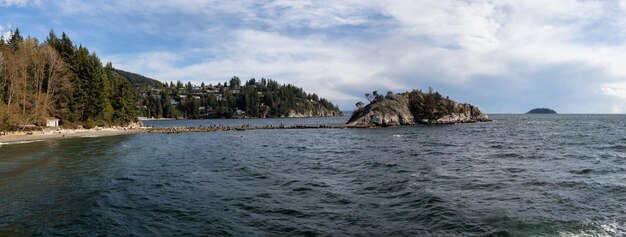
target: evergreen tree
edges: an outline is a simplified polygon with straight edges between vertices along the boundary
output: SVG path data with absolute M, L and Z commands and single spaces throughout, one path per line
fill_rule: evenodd
M 232 89 L 236 89 L 241 86 L 241 81 L 239 77 L 235 76 L 231 78 L 230 83 L 230 88 Z
M 49 33 L 49 35 L 45 42 L 47 44 L 51 46 L 56 49 L 59 48 L 60 43 L 61 43 L 59 38 L 56 35 L 52 29 Z
M 11 34 L 11 38 L 9 40 L 9 46 L 13 51 L 17 51 L 21 42 L 25 41 L 24 40 L 20 33 L 19 28 L 15 28 L 17 29 Z

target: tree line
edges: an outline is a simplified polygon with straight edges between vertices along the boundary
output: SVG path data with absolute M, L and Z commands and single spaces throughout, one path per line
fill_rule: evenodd
M 280 84 L 273 80 L 263 78 L 259 80 L 253 78 L 243 83 L 240 78 L 235 76 L 228 81 L 215 85 L 207 84 L 193 85 L 190 81 L 185 84 L 179 81 L 166 83 L 159 87 L 145 87 L 141 93 L 142 97 L 140 100 L 142 116 L 158 118 L 251 118 L 284 117 L 296 115 L 329 116 L 341 115 L 339 108 L 327 100 L 315 94 L 306 93 L 303 89 L 290 84 Z
M 29 37 L 23 38 L 18 28 L 10 34 L 9 39 L 0 38 L 0 130 L 11 130 L 26 126 L 37 125 L 45 125 L 46 119 L 57 118 L 66 126 L 71 127 L 79 125 L 87 127 L 119 125 L 124 125 L 136 120 L 136 109 L 137 97 L 131 84 L 117 73 L 110 62 L 104 65 L 95 53 L 90 53 L 88 49 L 80 45 L 74 45 L 70 38 L 64 33 L 59 38 L 52 30 L 46 40 L 40 43 L 38 39 Z

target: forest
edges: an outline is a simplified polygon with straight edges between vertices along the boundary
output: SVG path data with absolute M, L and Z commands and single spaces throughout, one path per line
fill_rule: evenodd
M 140 108 L 142 117 L 155 118 L 188 118 L 192 119 L 205 118 L 252 118 L 287 117 L 334 116 L 342 115 L 339 108 L 327 100 L 315 94 L 306 93 L 303 89 L 290 84 L 280 84 L 273 80 L 264 78 L 257 80 L 253 78 L 243 83 L 240 78 L 235 76 L 228 81 L 215 85 L 207 84 L 194 85 L 189 82 L 184 85 L 181 81 L 166 83 L 159 87 L 143 87 L 140 97 Z
M 341 111 L 329 101 L 314 94 L 306 93 L 303 89 L 290 84 L 282 84 L 270 79 L 257 80 L 253 78 L 243 83 L 238 77 L 233 77 L 228 81 L 214 85 L 193 85 L 189 82 L 185 84 L 180 81 L 165 83 L 137 74 L 117 69 L 110 63 L 103 64 L 96 54 L 81 45 L 75 45 L 65 32 L 59 38 L 52 30 L 45 41 L 41 42 L 37 38 L 23 37 L 17 28 L 8 39 L 0 38 L 0 130 L 13 130 L 45 126 L 48 119 L 58 119 L 64 128 L 84 127 L 86 128 L 125 125 L 137 121 L 138 117 L 155 118 L 195 119 L 204 118 L 251 118 L 329 116 L 341 115 Z
M 111 63 L 103 64 L 95 53 L 90 53 L 88 49 L 80 45 L 76 46 L 64 32 L 60 38 L 52 31 L 46 40 L 40 43 L 38 39 L 28 37 L 24 38 L 17 28 L 8 39 L 0 39 L 0 130 L 13 130 L 31 126 L 44 126 L 47 119 L 56 118 L 66 127 L 84 126 L 88 128 L 98 126 L 124 125 L 137 120 L 137 96 L 131 84 L 116 72 Z

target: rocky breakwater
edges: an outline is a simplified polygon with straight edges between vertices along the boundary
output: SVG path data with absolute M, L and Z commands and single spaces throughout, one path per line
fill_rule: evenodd
M 298 125 L 274 125 L 254 126 L 247 124 L 249 125 L 231 126 L 210 126 L 206 127 L 202 126 L 198 127 L 151 127 L 145 128 L 145 131 L 149 133 L 163 133 L 168 134 L 177 133 L 200 132 L 209 132 L 232 131 L 262 130 L 277 129 L 334 129 L 345 128 L 348 126 L 342 125 L 326 125 L 322 124 L 318 125 L 306 125 L 302 124 Z
M 367 98 L 372 101 L 366 106 L 362 102 L 357 103 L 357 107 L 351 118 L 347 123 L 347 127 L 362 127 L 393 126 L 423 124 L 444 124 L 467 123 L 482 122 L 491 121 L 486 114 L 482 113 L 478 108 L 472 105 L 463 103 L 458 103 L 431 90 L 424 92 L 415 89 L 414 91 L 397 94 L 388 92 L 386 96 L 379 95 L 375 92 L 370 96 L 368 93 Z

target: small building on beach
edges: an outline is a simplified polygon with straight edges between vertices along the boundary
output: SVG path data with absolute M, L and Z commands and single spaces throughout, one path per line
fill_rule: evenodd
M 59 126 L 59 122 L 60 120 L 56 118 L 49 118 L 47 119 L 46 120 L 46 126 L 49 127 L 57 127 Z

